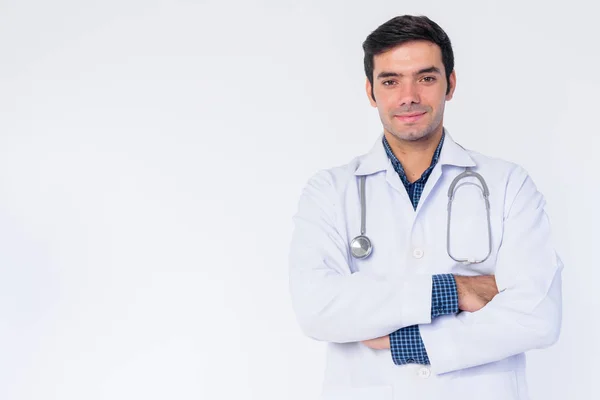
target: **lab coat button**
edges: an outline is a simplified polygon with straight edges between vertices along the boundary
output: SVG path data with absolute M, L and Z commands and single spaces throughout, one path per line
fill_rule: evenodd
M 415 248 L 413 251 L 413 256 L 417 259 L 419 259 L 423 257 L 424 253 L 424 251 L 420 248 Z
M 421 369 L 420 367 L 418 374 L 420 378 L 426 379 L 430 377 L 431 373 L 430 369 L 426 367 L 422 367 Z

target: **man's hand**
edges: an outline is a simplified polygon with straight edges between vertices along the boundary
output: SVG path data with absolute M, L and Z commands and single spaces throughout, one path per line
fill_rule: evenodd
M 458 296 L 458 303 L 459 309 L 463 311 L 474 312 L 479 310 L 485 306 L 495 295 L 499 293 L 497 287 L 494 275 L 476 276 L 460 276 L 454 275 L 457 288 Z
M 390 349 L 390 342 L 389 335 L 373 339 L 363 341 L 361 342 L 371 349 L 380 350 Z

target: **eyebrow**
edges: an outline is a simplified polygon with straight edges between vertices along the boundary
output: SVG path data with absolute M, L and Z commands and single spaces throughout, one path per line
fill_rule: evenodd
M 432 67 L 424 68 L 419 70 L 415 73 L 412 75 L 414 76 L 426 73 L 436 73 L 441 75 L 441 73 L 440 69 L 434 66 L 430 66 Z M 391 77 L 400 77 L 404 76 L 403 74 L 395 72 L 391 72 L 383 71 L 377 75 L 377 79 L 379 79 Z

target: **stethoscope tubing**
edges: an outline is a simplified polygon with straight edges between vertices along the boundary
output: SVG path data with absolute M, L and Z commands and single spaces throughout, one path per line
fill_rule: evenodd
M 490 212 L 489 193 L 489 189 L 485 180 L 480 174 L 467 167 L 464 172 L 455 177 L 451 183 L 448 190 L 447 223 L 447 253 L 454 261 L 466 264 L 470 264 L 481 263 L 487 260 L 491 254 L 492 246 L 491 221 Z M 488 234 L 488 252 L 485 258 L 479 260 L 472 258 L 457 258 L 452 255 L 450 244 L 450 236 L 452 205 L 454 199 L 455 189 L 460 180 L 470 177 L 475 177 L 480 182 L 481 186 L 476 185 L 482 192 L 485 202 L 487 218 Z M 354 238 L 350 244 L 351 255 L 356 258 L 360 259 L 368 257 L 372 252 L 373 246 L 371 241 L 366 234 L 366 197 L 365 193 L 366 189 L 366 175 L 359 176 L 361 216 L 361 222 L 360 235 Z

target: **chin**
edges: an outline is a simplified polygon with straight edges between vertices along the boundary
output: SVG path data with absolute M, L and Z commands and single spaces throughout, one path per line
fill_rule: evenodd
M 422 139 L 426 137 L 431 133 L 427 131 L 418 131 L 416 132 L 403 132 L 393 133 L 393 135 L 402 140 L 407 141 L 417 141 Z

